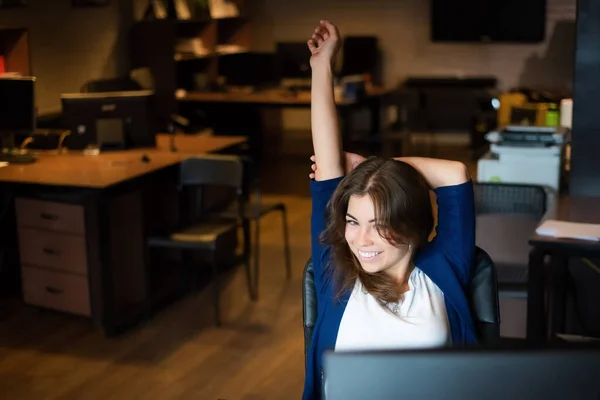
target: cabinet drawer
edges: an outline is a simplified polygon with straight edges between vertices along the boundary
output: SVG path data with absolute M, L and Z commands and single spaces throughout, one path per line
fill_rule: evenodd
M 89 289 L 88 284 L 87 277 L 65 273 L 50 271 L 27 266 L 22 266 L 22 280 L 24 301 L 28 304 L 91 317 Z
M 82 274 L 86 275 L 88 270 L 87 265 L 87 255 L 85 237 L 76 235 L 28 228 L 18 228 L 19 240 L 20 260 L 23 265 L 31 265 L 41 267 L 46 267 L 62 271 Z
M 24 198 L 15 199 L 17 222 L 20 227 L 38 228 L 62 232 L 78 234 L 84 234 L 85 230 L 84 217 L 84 206 Z

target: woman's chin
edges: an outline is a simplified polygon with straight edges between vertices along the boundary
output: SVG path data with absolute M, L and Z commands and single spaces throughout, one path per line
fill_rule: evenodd
M 381 263 L 364 262 L 360 262 L 362 268 L 366 273 L 370 274 L 374 274 L 379 272 L 383 269 L 380 264 Z

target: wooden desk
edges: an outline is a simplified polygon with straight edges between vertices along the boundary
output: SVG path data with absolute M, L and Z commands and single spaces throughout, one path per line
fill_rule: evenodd
M 310 91 L 301 91 L 293 92 L 289 90 L 281 89 L 272 89 L 247 93 L 241 92 L 187 92 L 185 95 L 178 97 L 178 101 L 186 102 L 209 103 L 243 103 L 278 106 L 310 106 L 311 100 L 311 95 Z M 359 101 L 347 100 L 337 95 L 335 103 L 339 106 L 351 106 L 360 104 L 371 99 L 378 98 L 390 92 L 382 87 L 372 87 L 367 89 L 367 94 L 366 98 Z
M 262 147 L 262 136 L 266 130 L 261 117 L 261 110 L 265 108 L 282 108 L 286 107 L 303 108 L 311 107 L 311 95 L 309 91 L 292 92 L 288 90 L 278 89 L 270 89 L 250 93 L 236 92 L 188 92 L 178 98 L 182 115 L 194 115 L 196 108 L 200 108 L 208 115 L 212 115 L 213 122 L 218 120 L 216 130 L 236 134 L 240 133 L 249 137 L 249 144 L 254 154 L 260 155 Z M 351 101 L 338 97 L 336 102 L 340 118 L 340 127 L 342 140 L 349 141 L 351 133 L 351 116 L 356 109 L 367 108 L 370 114 L 370 121 L 369 136 L 371 140 L 378 138 L 381 130 L 382 109 L 386 95 L 391 94 L 391 90 L 378 87 L 373 87 L 368 89 L 365 97 L 357 101 Z M 236 115 L 237 118 L 231 119 L 231 115 Z
M 160 133 L 157 137 L 157 147 L 153 148 L 108 152 L 97 155 L 85 155 L 79 151 L 73 151 L 66 154 L 58 154 L 52 151 L 39 152 L 39 157 L 37 162 L 30 164 L 14 164 L 0 169 L 0 182 L 11 183 L 66 186 L 92 188 L 104 188 L 177 164 L 186 157 L 195 154 L 203 154 L 218 151 L 239 144 L 243 143 L 247 140 L 243 137 L 199 136 L 177 135 L 175 141 L 177 152 L 171 152 L 169 135 Z M 149 158 L 148 162 L 141 161 L 144 154 Z
M 527 339 L 534 343 L 538 343 L 553 339 L 557 333 L 564 333 L 565 325 L 566 285 L 568 274 L 568 262 L 570 258 L 587 257 L 591 258 L 600 256 L 600 243 L 596 242 L 563 238 L 556 238 L 534 234 L 528 243 L 533 247 L 530 252 L 529 269 L 527 325 Z M 573 222 L 600 223 L 600 198 L 588 198 L 564 196 L 559 199 L 555 213 L 549 218 Z M 545 275 L 550 275 L 551 286 L 549 314 L 549 320 L 546 322 L 544 302 L 545 296 L 544 285 Z M 550 256 L 550 271 L 544 271 L 544 256 Z
M 146 251 L 146 238 L 150 235 L 176 226 L 179 200 L 177 187 L 178 163 L 191 156 L 220 150 L 244 142 L 244 137 L 176 137 L 176 146 L 182 150 L 170 153 L 169 138 L 161 134 L 156 149 L 142 149 L 105 153 L 95 156 L 87 156 L 74 152 L 63 155 L 41 153 L 37 162 L 25 165 L 10 165 L 0 169 L 1 194 L 9 194 L 9 199 L 14 202 L 14 218 L 5 218 L 0 225 L 0 242 L 8 255 L 4 258 L 9 267 L 20 268 L 21 284 L 24 301 L 31 305 L 83 316 L 91 319 L 110 335 L 130 326 L 148 314 L 150 307 L 150 282 L 163 279 L 153 277 Z M 143 154 L 151 159 L 147 162 L 142 161 Z

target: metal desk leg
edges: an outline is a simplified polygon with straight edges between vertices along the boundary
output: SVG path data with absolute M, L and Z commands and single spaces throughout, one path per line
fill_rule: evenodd
M 381 138 L 381 122 L 382 106 L 383 102 L 381 97 L 380 96 L 370 99 L 369 103 L 370 119 L 370 135 L 372 140 L 377 137 Z
M 527 334 L 526 332 L 527 341 L 531 344 L 537 344 L 545 342 L 546 338 L 546 329 L 544 315 L 544 293 L 543 266 L 544 251 L 534 247 L 530 252 L 529 257 L 528 286 L 527 315 Z
M 548 335 L 551 341 L 557 333 L 565 333 L 566 300 L 567 302 L 566 293 L 568 274 L 568 264 L 569 258 L 565 255 L 561 253 L 553 253 L 551 261 L 552 270 L 550 300 L 550 319 Z

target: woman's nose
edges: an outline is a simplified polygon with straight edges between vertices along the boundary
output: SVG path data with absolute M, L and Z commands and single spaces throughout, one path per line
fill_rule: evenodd
M 360 229 L 358 240 L 358 245 L 362 247 L 370 246 L 374 243 L 372 239 L 372 231 L 369 227 L 365 229 Z

